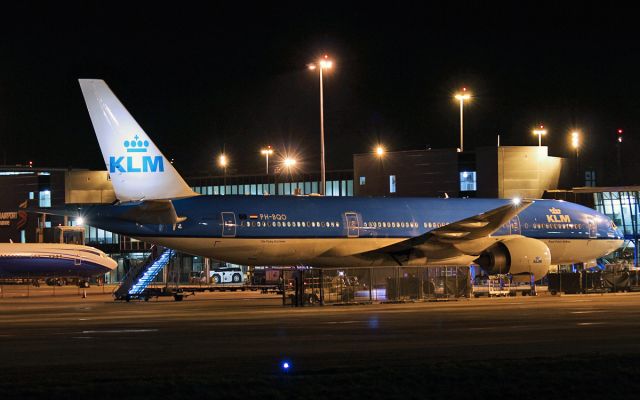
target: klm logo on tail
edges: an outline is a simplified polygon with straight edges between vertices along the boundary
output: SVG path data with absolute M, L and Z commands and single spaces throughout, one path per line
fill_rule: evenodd
M 142 154 L 141 156 L 132 155 L 122 156 L 109 156 L 109 172 L 112 173 L 118 172 L 125 173 L 129 172 L 133 173 L 140 172 L 164 172 L 163 156 L 151 156 Z M 147 153 L 149 145 L 149 140 L 140 140 L 137 134 L 133 140 L 125 140 L 123 144 L 127 153 Z

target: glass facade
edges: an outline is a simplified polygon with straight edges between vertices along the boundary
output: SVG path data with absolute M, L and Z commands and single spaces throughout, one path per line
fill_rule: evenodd
M 318 193 L 319 181 L 308 181 L 306 182 L 262 183 L 252 184 L 243 184 L 207 186 L 193 186 L 192 188 L 196 193 L 204 195 L 223 195 L 227 194 L 236 195 L 293 195 L 295 194 L 306 195 Z M 340 180 L 326 180 L 325 196 L 353 196 L 353 179 L 342 179 Z
M 594 193 L 595 209 L 611 218 L 624 234 L 626 239 L 633 240 L 638 239 L 639 207 L 639 198 L 640 192 L 628 191 L 630 192 L 606 192 Z

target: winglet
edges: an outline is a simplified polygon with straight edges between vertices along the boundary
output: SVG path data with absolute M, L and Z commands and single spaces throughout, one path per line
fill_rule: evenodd
M 187 184 L 113 93 L 103 80 L 80 79 L 79 82 L 90 116 L 117 198 L 121 201 L 177 199 L 197 195 Z

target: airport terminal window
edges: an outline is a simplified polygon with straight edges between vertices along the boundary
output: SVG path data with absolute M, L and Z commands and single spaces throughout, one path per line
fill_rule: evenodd
M 359 176 L 359 182 L 360 186 L 364 186 L 366 183 L 366 178 L 365 176 L 361 176 L 360 178 Z
M 598 211 L 603 213 L 612 219 L 615 224 L 622 230 L 625 235 L 630 236 L 636 236 L 640 219 L 639 215 L 640 199 L 640 193 L 636 192 L 603 192 L 594 194 L 595 207 Z
M 396 176 L 394 175 L 390 175 L 389 178 L 389 192 L 392 193 L 396 193 Z
M 353 196 L 353 180 L 348 180 L 347 183 L 347 196 Z
M 586 171 L 585 172 L 585 186 L 593 187 L 596 186 L 596 171 L 592 170 L 588 170 Z
M 333 189 L 332 185 L 330 181 L 327 181 L 325 187 L 325 196 L 333 196 Z
M 460 191 L 477 191 L 476 172 L 474 171 L 464 171 L 460 173 Z
M 49 190 L 39 191 L 39 207 L 43 208 L 44 207 L 51 207 L 51 193 Z
M 340 182 L 338 181 L 333 181 L 333 195 L 336 196 L 340 196 L 340 188 L 339 186 Z

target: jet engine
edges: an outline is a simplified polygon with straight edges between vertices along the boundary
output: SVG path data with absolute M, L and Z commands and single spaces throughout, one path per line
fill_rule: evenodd
M 534 274 L 536 280 L 540 279 L 547 274 L 551 261 L 551 256 L 550 251 L 546 244 L 536 239 L 524 237 L 514 237 L 497 243 L 481 253 L 475 261 L 480 267 L 490 275 L 497 274 Z

